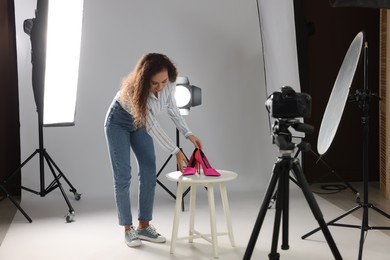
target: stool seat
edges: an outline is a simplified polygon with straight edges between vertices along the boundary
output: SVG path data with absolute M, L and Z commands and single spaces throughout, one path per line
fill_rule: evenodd
M 234 247 L 235 245 L 233 234 L 232 225 L 229 206 L 225 182 L 237 179 L 237 173 L 225 170 L 216 170 L 222 175 L 217 177 L 213 176 L 205 176 L 202 171 L 198 174 L 192 175 L 183 175 L 181 171 L 177 171 L 166 174 L 167 179 L 178 183 L 177 189 L 176 201 L 172 235 L 170 252 L 173 254 L 175 251 L 177 239 L 188 239 L 191 244 L 195 238 L 202 238 L 211 243 L 213 248 L 214 257 L 218 257 L 218 245 L 217 236 L 228 235 L 232 246 Z M 210 219 L 211 234 L 202 234 L 194 229 L 195 215 L 196 193 L 198 186 L 203 186 L 207 189 Z M 190 206 L 189 210 L 190 214 L 190 222 L 189 235 L 188 237 L 178 238 L 178 230 L 184 189 L 188 186 L 190 187 Z M 219 185 L 227 228 L 227 232 L 222 233 L 218 233 L 216 227 L 216 215 L 215 211 L 214 188 L 215 185 Z
M 173 172 L 166 174 L 167 179 L 176 182 L 180 182 L 188 184 L 193 184 L 214 183 L 219 183 L 228 181 L 233 180 L 237 177 L 237 173 L 231 171 L 223 170 L 216 170 L 222 175 L 217 177 L 211 176 L 205 176 L 201 170 L 201 174 L 187 175 L 183 175 L 182 172 L 178 171 Z

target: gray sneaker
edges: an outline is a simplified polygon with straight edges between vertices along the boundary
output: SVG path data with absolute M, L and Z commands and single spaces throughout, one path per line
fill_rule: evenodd
M 136 230 L 132 227 L 127 231 L 125 233 L 125 243 L 130 247 L 137 247 L 142 245 L 142 243 L 140 239 Z
M 158 233 L 156 232 L 156 228 L 155 228 L 151 225 L 149 225 L 149 226 L 143 229 L 137 229 L 138 237 L 142 240 L 144 240 L 157 243 L 162 243 L 166 242 L 166 238 L 162 236 Z

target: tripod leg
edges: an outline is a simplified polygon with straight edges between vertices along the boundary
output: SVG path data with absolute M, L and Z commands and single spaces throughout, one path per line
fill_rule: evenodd
M 376 211 L 380 214 L 384 216 L 389 219 L 390 219 L 390 215 L 378 208 L 371 204 L 370 203 L 370 208 L 371 208 Z
M 361 208 L 361 206 L 359 205 L 357 206 L 356 206 L 340 216 L 328 222 L 327 221 L 327 225 L 331 225 L 348 215 Z M 302 236 L 302 239 L 304 239 L 317 232 L 320 230 L 321 230 L 321 228 L 317 228 Z
M 162 182 L 157 179 L 156 181 L 169 195 L 175 199 L 176 199 L 176 197 Z
M 283 174 L 280 179 L 283 179 L 283 222 L 282 243 L 281 247 L 284 251 L 289 249 L 289 199 L 289 179 L 290 165 L 288 165 L 288 167 Z
M 46 151 L 45 152 L 45 156 L 49 161 L 50 159 L 51 164 L 52 164 L 59 174 L 60 178 L 62 177 L 67 183 L 71 189 L 69 190 L 75 195 L 75 199 L 78 200 L 80 199 L 81 194 L 77 193 L 77 191 L 71 183 L 67 178 L 56 164 L 54 161 Z
M 11 201 L 17 208 L 25 217 L 31 224 L 32 220 L 27 214 L 19 205 L 13 198 L 5 188 L 4 186 L 0 184 L 0 190 L 1 190 L 7 195 L 5 196 L 11 200 Z
M 16 173 L 18 173 L 34 156 L 39 153 L 39 150 L 37 149 L 26 159 L 21 163 L 19 167 L 15 169 L 12 173 L 8 175 L 6 179 L 1 183 L 0 184 L 0 188 L 6 195 L 17 208 L 25 217 L 31 224 L 32 220 L 28 215 L 13 198 L 14 197 L 10 196 L 8 192 L 2 184 L 6 185 L 8 181 L 14 177 Z M 25 189 L 34 193 L 40 194 L 36 192 L 21 186 L 22 189 Z
M 157 185 L 158 183 L 170 196 L 176 200 L 176 198 L 175 194 L 172 193 L 162 182 L 158 180 L 158 178 L 168 163 L 172 157 L 172 155 L 170 155 L 166 160 L 158 172 L 156 176 Z M 184 212 L 184 209 L 183 210 Z
M 45 151 L 44 155 L 44 159 L 45 158 L 48 165 L 57 184 L 57 185 L 61 192 L 68 206 L 69 210 L 68 214 L 66 216 L 66 221 L 69 222 L 67 223 L 72 222 L 74 215 L 74 210 L 63 188 L 58 176 L 55 171 L 52 165 L 49 157 Z
M 271 209 L 275 202 L 277 198 L 277 189 L 274 193 L 274 194 L 271 199 L 270 203 L 268 207 L 268 209 Z
M 172 155 L 170 155 L 160 169 L 157 174 L 157 177 L 159 177 L 159 176 L 162 172 L 166 166 L 168 162 L 169 162 L 172 157 Z
M 15 174 L 21 170 L 24 166 L 25 165 L 39 152 L 39 150 L 35 150 L 26 160 L 25 158 L 25 161 L 16 169 L 4 180 L 4 183 L 8 182 L 11 178 L 12 179 Z
M 296 159 L 293 163 L 292 171 L 293 170 L 299 184 L 309 205 L 314 216 L 319 224 L 324 235 L 332 252 L 335 259 L 342 259 L 342 258 L 327 226 L 324 220 L 320 209 L 313 195 L 310 190 L 309 186 L 303 174 L 303 172 L 297 160 Z
M 243 258 L 244 260 L 248 260 L 250 259 L 254 249 L 259 233 L 265 217 L 268 207 L 269 204 L 276 186 L 277 181 L 279 176 L 277 175 L 278 173 L 276 170 L 278 164 L 279 163 L 275 164 L 274 170 L 272 175 L 262 204 L 256 221 L 246 250 Z
M 283 209 L 285 205 L 284 203 L 285 201 L 285 194 L 284 196 L 285 190 L 284 191 L 285 184 L 285 180 L 284 176 L 280 176 L 278 186 L 278 190 L 276 204 L 276 208 L 274 220 L 274 225 L 273 236 L 270 255 L 268 255 L 270 260 L 275 260 L 279 259 L 280 255 L 277 252 L 277 248 L 278 240 L 280 229 L 280 225 L 282 212 L 284 213 Z
M 363 216 L 361 230 L 360 240 L 359 245 L 359 249 L 358 260 L 361 260 L 362 258 L 363 249 L 364 241 L 364 236 L 367 230 L 368 226 L 368 209 L 367 207 L 363 207 Z
M 157 176 L 157 182 L 172 198 L 176 200 L 176 195 L 173 194 L 162 182 L 158 180 L 158 178 L 170 160 L 173 156 L 172 153 L 166 160 L 158 172 L 156 176 Z M 184 198 L 190 190 L 190 188 L 188 188 L 182 195 L 183 200 L 182 201 L 182 209 L 183 213 L 185 211 Z M 176 137 L 177 141 L 177 145 L 179 148 L 179 137 L 177 132 L 176 134 L 178 135 Z M 186 156 L 187 160 L 189 159 Z

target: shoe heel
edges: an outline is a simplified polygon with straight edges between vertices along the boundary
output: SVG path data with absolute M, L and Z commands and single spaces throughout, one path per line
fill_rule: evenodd
M 205 176 L 212 176 L 216 177 L 221 176 L 221 174 L 213 168 L 211 166 L 207 158 L 203 152 L 203 151 L 199 149 L 196 156 L 195 157 L 198 163 L 202 166 L 203 172 Z

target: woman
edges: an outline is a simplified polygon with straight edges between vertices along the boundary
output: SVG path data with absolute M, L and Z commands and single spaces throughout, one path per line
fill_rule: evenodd
M 125 228 L 125 241 L 128 246 L 133 247 L 140 246 L 143 240 L 160 243 L 164 243 L 166 239 L 158 233 L 154 227 L 148 223 L 152 218 L 156 181 L 156 161 L 153 140 L 157 141 L 165 150 L 176 156 L 177 163 L 179 170 L 183 171 L 188 162 L 182 151 L 176 146 L 162 129 L 156 119 L 156 115 L 166 111 L 179 131 L 198 148 L 202 148 L 201 142 L 189 129 L 184 119 L 180 114 L 175 101 L 174 95 L 177 70 L 175 66 L 167 56 L 157 53 L 150 53 L 143 56 L 139 61 L 132 72 L 124 79 L 120 90 L 115 97 L 108 111 L 105 122 L 105 131 L 111 162 L 114 180 L 114 190 L 119 222 Z M 136 230 L 133 225 L 130 200 L 130 189 L 131 175 L 130 154 L 133 150 L 138 166 L 139 189 L 138 200 L 138 226 Z

